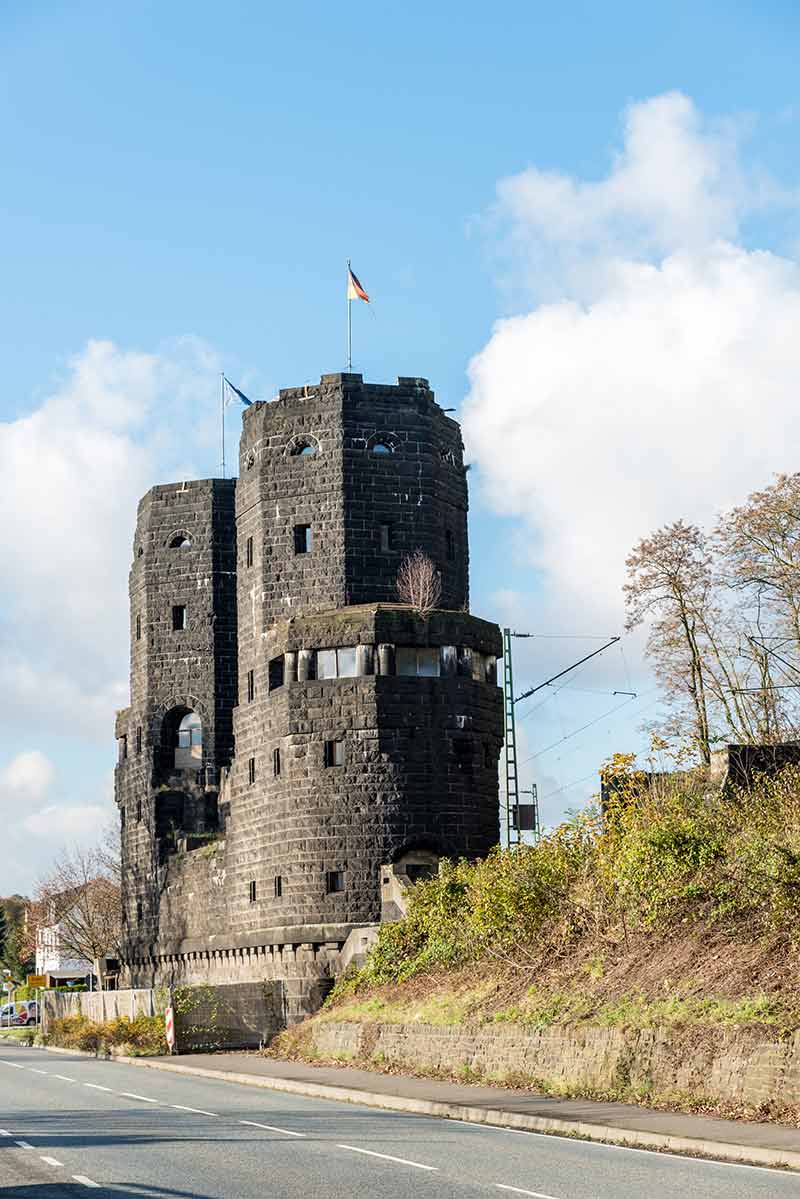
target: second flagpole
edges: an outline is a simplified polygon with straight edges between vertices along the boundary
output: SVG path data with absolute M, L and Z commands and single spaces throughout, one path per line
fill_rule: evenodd
M 221 437 L 222 459 L 221 468 L 222 466 L 222 478 L 226 478 L 225 455 L 225 419 L 224 415 L 225 407 L 225 380 L 224 373 L 221 373 Z
M 352 332 L 351 319 L 352 305 L 349 293 L 349 286 L 351 265 L 349 258 L 347 261 L 347 283 L 346 294 L 347 316 L 347 369 L 349 374 L 352 367 Z

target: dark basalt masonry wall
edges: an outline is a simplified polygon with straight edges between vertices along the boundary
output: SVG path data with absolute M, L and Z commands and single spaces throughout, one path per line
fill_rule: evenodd
M 337 968 L 337 955 L 352 929 L 380 920 L 380 867 L 421 850 L 434 855 L 480 857 L 498 840 L 498 761 L 502 740 L 502 702 L 494 666 L 502 648 L 498 628 L 468 614 L 467 486 L 459 426 L 441 411 L 424 379 L 401 378 L 396 386 L 366 385 L 358 374 L 324 375 L 317 387 L 283 390 L 275 401 L 255 404 L 244 412 L 239 479 L 199 481 L 155 487 L 140 501 L 131 572 L 131 707 L 118 715 L 116 793 L 122 824 L 126 969 L 130 982 L 285 980 L 288 1020 L 314 1007 Z M 442 608 L 426 619 L 397 603 L 396 576 L 402 558 L 421 547 L 442 572 Z M 179 721 L 192 712 L 202 721 L 202 747 L 176 746 Z M 341 677 L 325 677 L 319 651 L 338 650 Z M 418 646 L 421 676 L 403 674 Z

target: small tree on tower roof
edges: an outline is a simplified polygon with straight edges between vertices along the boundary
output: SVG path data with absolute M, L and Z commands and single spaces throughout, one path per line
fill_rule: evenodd
M 410 555 L 403 559 L 398 572 L 396 583 L 397 594 L 401 602 L 410 605 L 424 619 L 439 606 L 441 598 L 441 575 L 431 560 L 421 549 L 417 549 Z

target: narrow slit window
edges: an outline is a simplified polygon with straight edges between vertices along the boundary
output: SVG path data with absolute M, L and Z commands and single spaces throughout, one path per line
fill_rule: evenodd
M 248 780 L 250 785 L 254 784 L 256 779 L 256 761 L 255 757 L 250 757 L 248 760 Z
M 339 870 L 334 870 L 326 872 L 326 890 L 328 894 L 342 893 L 345 889 L 345 879 L 344 872 Z
M 137 641 L 141 640 L 141 634 L 142 628 L 141 615 L 137 615 L 136 620 L 136 639 Z
M 466 738 L 456 738 L 453 742 L 453 751 L 455 759 L 459 769 L 471 770 L 473 762 L 473 749 L 471 741 Z
M 312 529 L 310 524 L 301 524 L 294 526 L 294 548 L 296 554 L 306 554 L 312 552 Z
M 119 761 L 121 762 L 126 760 L 128 756 L 128 739 L 126 734 L 123 734 L 119 740 Z
M 138 754 L 140 754 L 142 750 L 142 731 L 141 727 L 137 727 L 135 736 L 136 752 Z
M 273 773 L 275 777 L 279 776 L 281 773 L 281 753 L 279 747 L 275 747 L 273 751 Z
M 448 560 L 451 561 L 455 559 L 455 539 L 452 530 L 447 529 L 445 534 L 446 538 L 446 555 Z
M 494 756 L 491 745 L 488 743 L 484 743 L 483 751 L 484 761 L 484 768 L 491 769 L 495 766 Z
M 257 887 L 256 880 L 251 880 L 249 884 L 249 901 L 252 905 L 256 902 L 257 894 Z
M 142 801 L 138 799 L 136 807 L 136 818 L 137 822 L 141 822 L 142 818 Z
M 278 899 L 282 898 L 283 892 L 283 877 L 279 875 L 274 877 L 274 898 Z
M 325 767 L 334 767 L 343 766 L 345 762 L 345 748 L 343 740 L 329 740 L 324 742 L 324 763 Z
M 380 548 L 381 552 L 389 552 L 393 549 L 392 526 L 390 523 L 381 523 L 379 527 L 380 531 Z
M 253 552 L 253 537 L 249 536 L 246 540 L 246 565 L 248 568 L 253 566 L 254 557 Z
M 186 605 L 174 605 L 172 608 L 172 627 L 174 631 L 185 630 L 187 627 L 187 610 Z
M 143 917 L 143 905 L 141 900 L 137 900 L 136 905 L 136 916 L 137 922 L 141 922 Z
M 254 670 L 247 671 L 247 702 L 253 702 L 255 693 L 255 683 Z
M 124 829 L 126 824 L 126 811 L 124 805 L 120 809 L 120 818 L 121 828 Z

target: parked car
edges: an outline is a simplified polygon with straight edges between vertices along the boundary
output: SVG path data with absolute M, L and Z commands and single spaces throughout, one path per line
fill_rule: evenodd
M 16 1006 L 17 1010 L 14 1022 L 15 1026 L 23 1026 L 32 1025 L 38 1023 L 38 1003 L 34 1000 L 21 1001 Z

